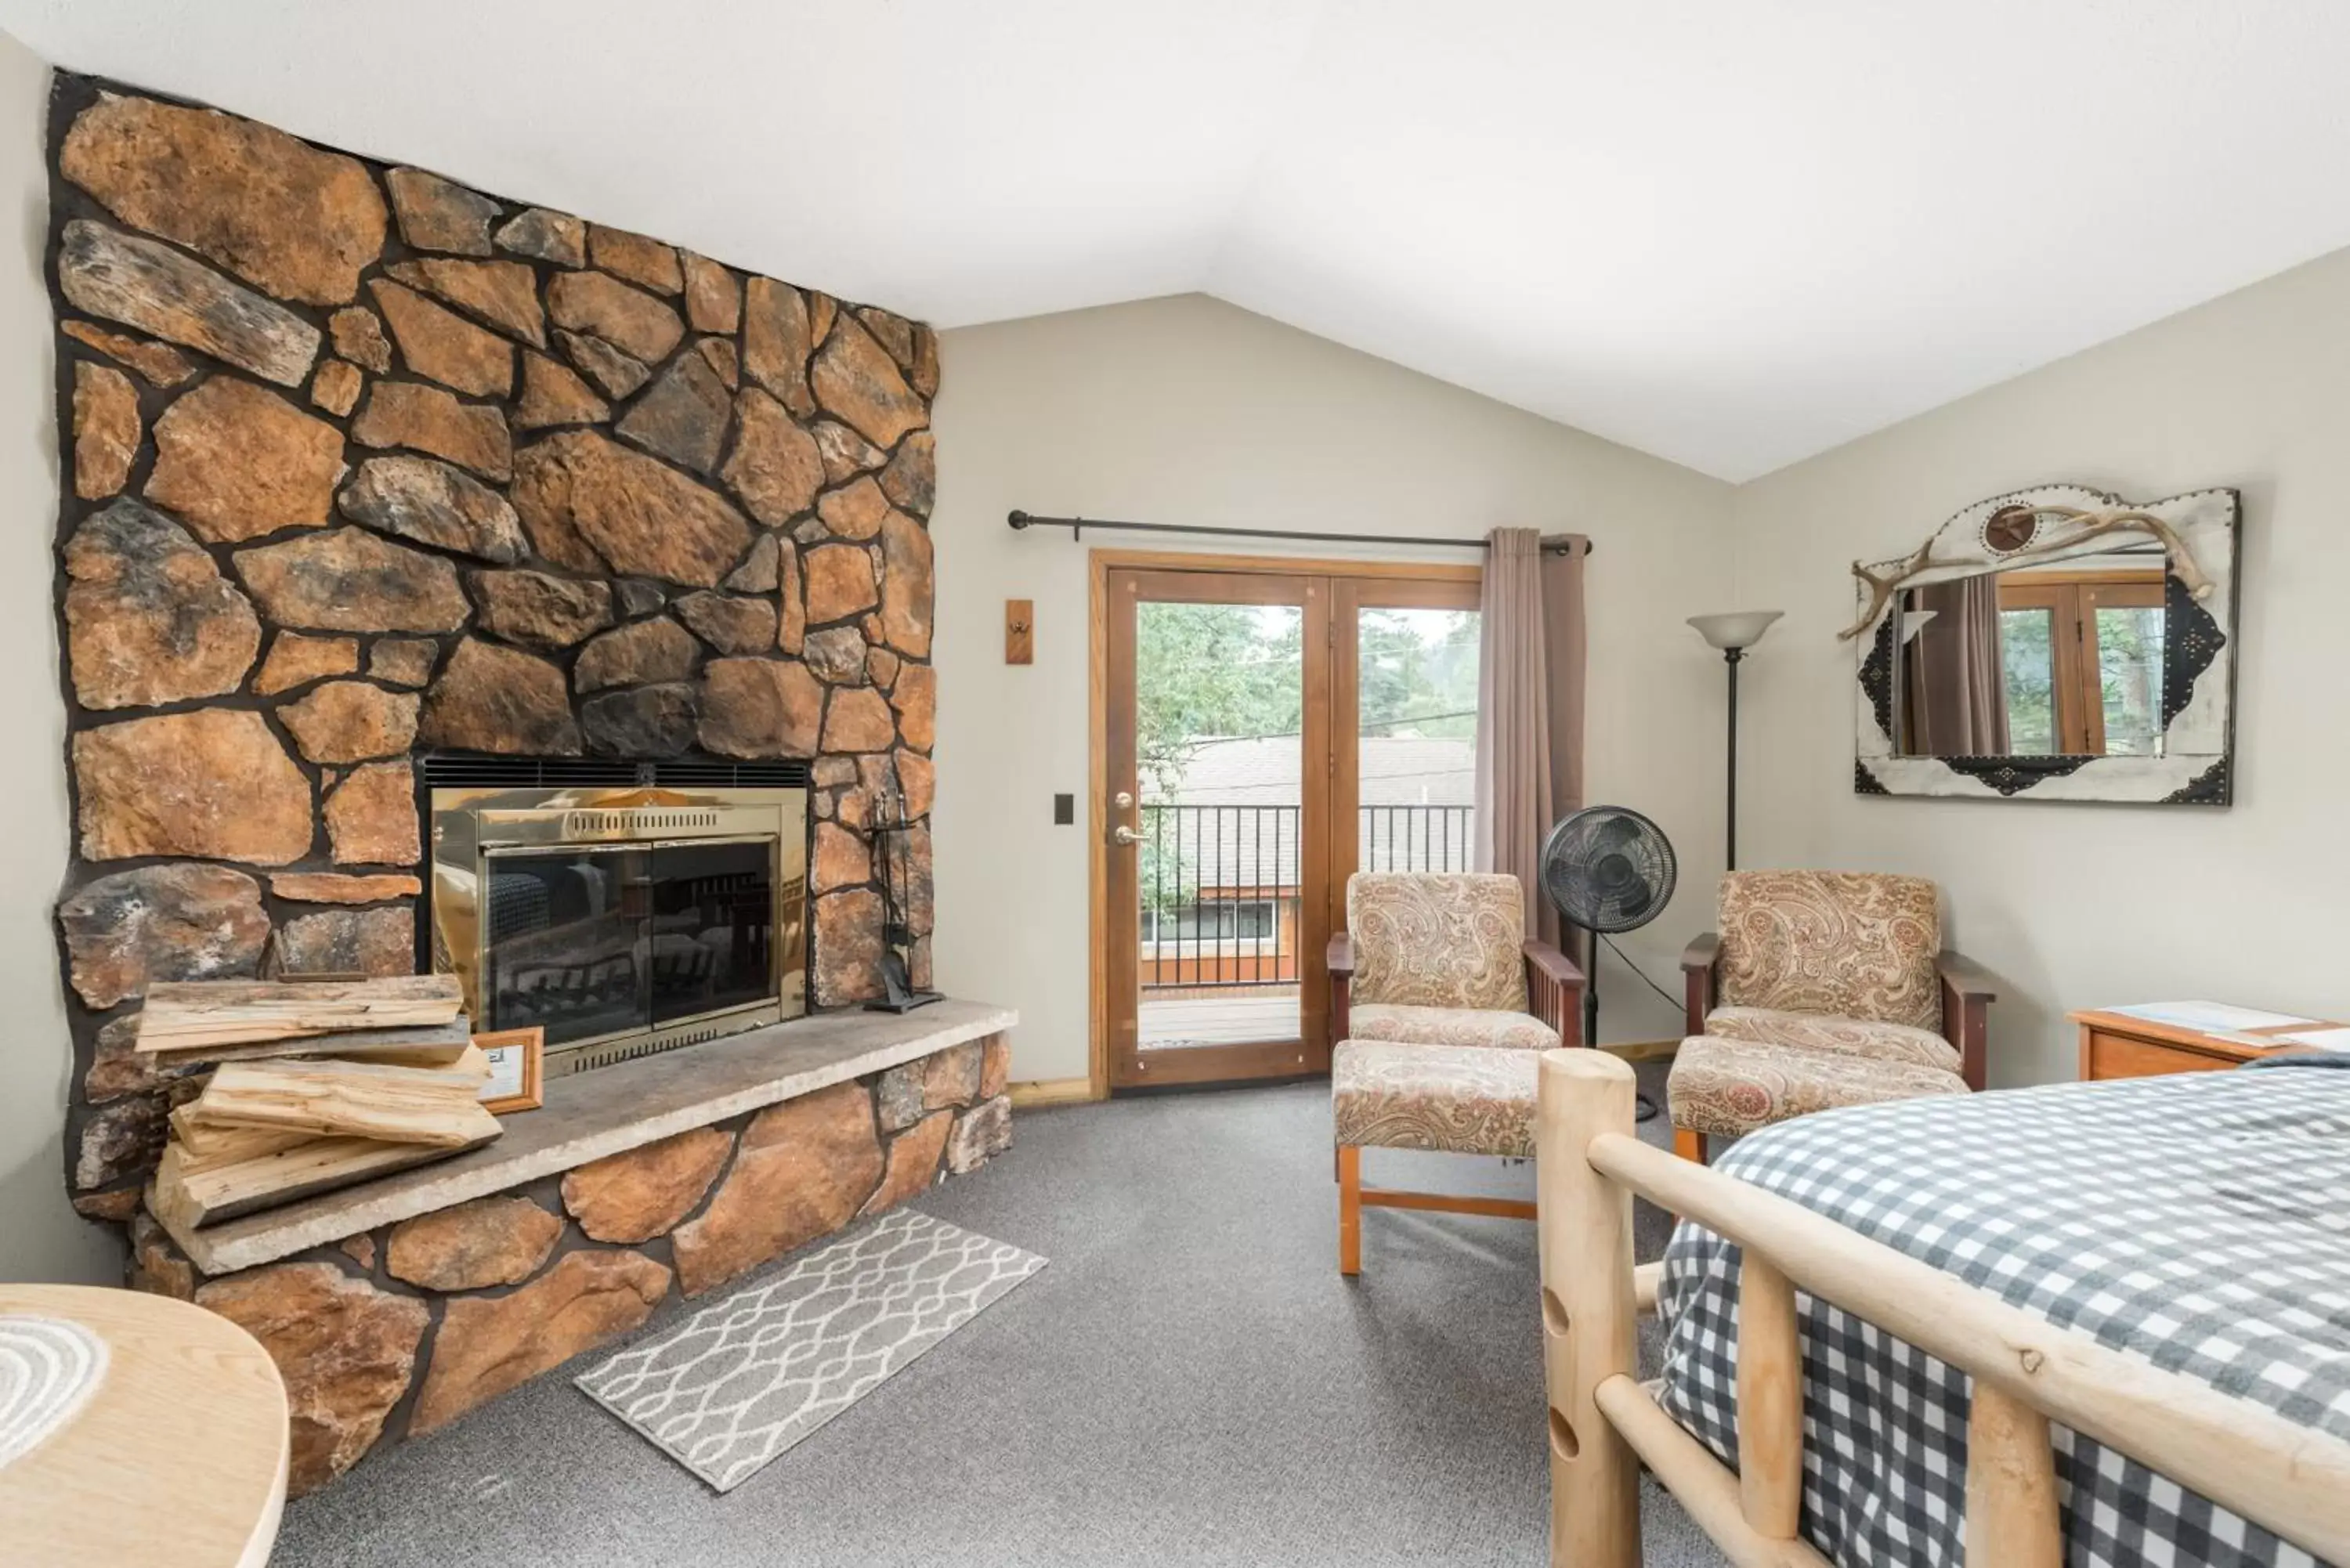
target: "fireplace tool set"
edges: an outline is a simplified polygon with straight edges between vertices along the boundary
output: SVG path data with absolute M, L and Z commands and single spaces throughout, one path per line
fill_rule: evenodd
M 900 1013 L 942 1000 L 942 992 L 913 987 L 909 957 L 917 937 L 908 919 L 911 892 L 911 866 L 907 846 L 913 825 L 905 816 L 902 792 L 893 788 L 876 797 L 867 830 L 884 902 L 882 974 L 884 995 L 867 1003 L 868 1010 Z

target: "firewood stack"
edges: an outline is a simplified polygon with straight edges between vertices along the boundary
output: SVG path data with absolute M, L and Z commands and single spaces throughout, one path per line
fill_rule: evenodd
M 489 1064 L 472 1041 L 455 978 L 437 975 L 342 982 L 211 981 L 154 984 L 141 1012 L 136 1049 L 171 1064 L 218 1064 L 200 1096 L 172 1112 L 170 1138 L 149 1195 L 149 1206 L 167 1225 L 192 1228 L 282 1204 L 479 1147 L 500 1136 L 499 1123 L 478 1101 Z

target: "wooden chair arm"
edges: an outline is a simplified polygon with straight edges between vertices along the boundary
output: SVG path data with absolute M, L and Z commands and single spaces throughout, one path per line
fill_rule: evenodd
M 1557 984 L 1580 989 L 1585 983 L 1585 976 L 1581 969 L 1555 944 L 1536 939 L 1524 941 L 1523 950 L 1531 971 L 1538 971 Z
M 1582 970 L 1555 945 L 1539 939 L 1524 940 L 1522 950 L 1526 965 L 1528 1010 L 1557 1033 L 1563 1046 L 1575 1047 L 1587 1044 L 1582 1037 L 1583 999 L 1586 982 Z
M 1970 1089 L 1980 1091 L 1987 1085 L 1987 1006 L 1998 994 L 1990 972 L 1953 950 L 1938 954 L 1937 966 L 1941 983 L 1941 1017 L 1943 1036 L 1958 1048 L 1961 1056 L 1960 1075 Z
M 1342 930 L 1334 933 L 1329 940 L 1326 954 L 1326 963 L 1331 990 L 1329 1011 L 1329 1041 L 1333 1048 L 1349 1038 L 1351 981 L 1357 964 L 1355 945 L 1350 933 Z
M 1954 951 L 1945 951 L 1937 956 L 1937 965 L 1944 988 L 1964 996 L 1979 995 L 1986 1002 L 1997 1000 L 1996 983 L 1990 972 L 1975 962 Z
M 1685 988 L 1684 1035 L 1695 1037 L 1704 1033 L 1706 1018 L 1713 1009 L 1715 994 L 1715 970 L 1720 950 L 1720 936 L 1714 932 L 1702 932 L 1686 946 L 1681 960 Z

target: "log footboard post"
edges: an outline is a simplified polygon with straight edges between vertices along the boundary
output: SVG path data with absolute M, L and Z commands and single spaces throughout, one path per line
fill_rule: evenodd
M 1594 1392 L 1607 1379 L 1635 1372 L 1635 1316 L 1630 1191 L 1595 1171 L 1586 1155 L 1594 1137 L 1609 1133 L 1635 1136 L 1636 1085 L 1630 1065 L 1604 1052 L 1557 1050 L 1545 1053 L 1540 1064 L 1537 1142 L 1538 1226 L 1552 1492 L 1551 1568 L 1638 1568 L 1640 1561 L 1638 1467 L 1631 1450 L 1598 1407 Z
M 1965 1568 L 2062 1568 L 2064 1543 L 2049 1424 L 2045 1415 L 1979 1378 L 1974 1385 L 1968 1432 L 1965 1528 Z
M 1770 1541 L 1791 1541 L 1797 1535 L 1802 1498 L 1804 1417 L 1800 1337 L 1794 1287 L 1783 1273 L 1751 1248 L 1742 1261 L 1737 1339 L 1736 1404 L 1740 1490 L 1742 1515 L 1759 1536 Z

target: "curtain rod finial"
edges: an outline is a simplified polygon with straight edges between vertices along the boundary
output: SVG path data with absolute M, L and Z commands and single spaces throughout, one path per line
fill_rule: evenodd
M 1024 530 L 1031 522 L 1030 514 L 1024 510 L 1015 508 L 1010 511 L 1007 517 L 1008 524 L 1014 530 Z

